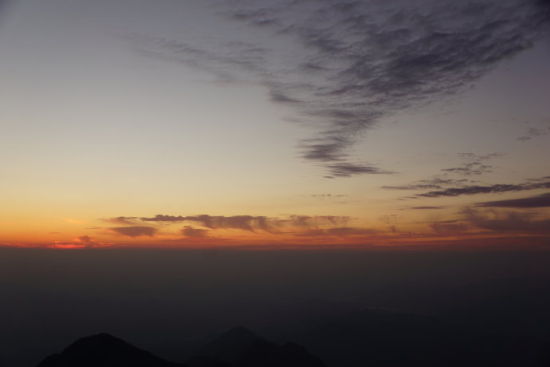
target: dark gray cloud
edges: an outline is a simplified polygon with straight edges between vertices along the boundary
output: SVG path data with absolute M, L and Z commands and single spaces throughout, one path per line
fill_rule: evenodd
M 460 153 L 459 156 L 465 161 L 459 166 L 442 169 L 442 171 L 448 173 L 452 173 L 464 176 L 474 176 L 481 175 L 492 172 L 494 167 L 487 162 L 494 158 L 500 157 L 503 155 L 498 153 L 493 153 L 485 155 L 481 155 L 472 153 Z
M 488 163 L 492 159 L 503 156 L 499 153 L 482 154 L 468 153 L 459 153 L 458 156 L 464 161 L 461 165 L 449 168 L 441 169 L 441 174 L 409 184 L 393 186 L 382 186 L 383 189 L 398 190 L 409 190 L 413 191 L 424 190 L 442 190 L 446 188 L 465 188 L 477 182 L 469 177 L 477 176 L 492 172 L 494 166 Z
M 417 183 L 415 184 L 411 184 L 394 186 L 390 185 L 382 186 L 383 189 L 396 190 L 417 190 L 436 189 L 440 189 L 441 187 L 440 185 L 432 184 Z
M 118 227 L 110 228 L 110 230 L 118 234 L 130 237 L 137 237 L 144 236 L 153 237 L 157 233 L 157 229 L 153 227 L 143 226 L 131 226 L 129 227 Z
M 539 189 L 546 189 L 550 188 L 550 181 L 545 182 L 533 183 L 507 184 L 481 185 L 472 185 L 461 187 L 445 188 L 447 189 L 426 192 L 416 195 L 416 197 L 425 197 L 429 198 L 446 197 L 453 197 L 465 195 L 484 194 L 498 193 L 515 192 L 525 191 Z
M 465 185 L 474 181 L 467 179 L 457 179 L 449 178 L 433 177 L 435 178 L 423 179 L 411 184 L 393 186 L 389 185 L 381 187 L 384 189 L 397 190 L 404 190 L 402 191 L 412 190 L 410 191 L 419 190 L 442 189 L 443 187 L 457 185 Z
M 203 238 L 208 237 L 208 234 L 209 230 L 202 229 L 191 227 L 193 226 L 185 226 L 181 231 L 182 234 L 187 237 L 196 238 Z
M 207 70 L 227 80 L 246 79 L 259 83 L 267 88 L 272 101 L 293 107 L 297 119 L 316 127 L 319 134 L 302 142 L 302 154 L 305 159 L 320 163 L 327 168 L 331 177 L 348 177 L 354 175 L 388 173 L 367 163 L 352 163 L 347 149 L 382 118 L 398 111 L 456 93 L 473 83 L 499 63 L 530 47 L 550 18 L 547 1 L 529 0 L 484 0 L 474 1 L 434 0 L 397 0 L 393 1 L 361 0 L 314 0 L 294 1 L 233 0 L 225 2 L 212 2 L 216 10 L 228 19 L 249 28 L 245 40 L 234 39 L 238 34 L 218 34 L 219 42 L 192 44 L 193 40 L 158 40 L 155 51 L 191 66 Z M 486 172 L 489 167 L 465 167 L 462 173 Z
M 354 175 L 363 174 L 389 174 L 392 172 L 381 170 L 376 167 L 368 165 L 361 164 L 357 164 L 342 162 L 344 163 L 338 163 L 326 165 L 329 170 L 329 174 L 328 178 L 343 177 L 349 177 Z
M 503 200 L 480 203 L 476 206 L 483 207 L 490 207 L 513 208 L 537 208 L 550 207 L 550 192 L 545 194 L 517 199 Z

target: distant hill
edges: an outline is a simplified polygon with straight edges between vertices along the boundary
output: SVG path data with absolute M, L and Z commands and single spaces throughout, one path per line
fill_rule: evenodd
M 411 367 L 415 366 L 430 367 L 514 367 L 518 366 L 533 367 L 550 367 L 550 345 L 548 341 L 528 339 L 523 340 L 523 336 L 479 331 L 457 324 L 442 321 L 432 317 L 376 310 L 364 310 L 337 317 L 326 317 L 305 328 L 302 333 L 295 333 L 291 339 L 298 341 L 301 345 L 290 343 L 279 344 L 268 340 L 243 327 L 233 328 L 209 340 L 182 364 L 172 363 L 108 334 L 98 334 L 79 339 L 60 353 L 51 355 L 42 361 L 37 367 L 326 367 L 325 363 L 332 367 Z
M 186 367 L 183 365 L 168 362 L 148 352 L 133 346 L 122 340 L 108 334 L 98 334 L 79 339 L 60 353 L 49 356 L 40 363 L 37 367 L 122 367 L 126 366 L 139 367 Z
M 60 353 L 51 355 L 43 360 L 37 367 L 253 367 L 326 367 L 319 359 L 310 354 L 302 347 L 296 344 L 288 343 L 281 345 L 268 341 L 256 335 L 247 329 L 239 327 L 231 329 L 208 343 L 194 356 L 185 364 L 180 364 L 169 362 L 148 352 L 131 345 L 120 339 L 105 333 L 85 337 L 76 341 Z

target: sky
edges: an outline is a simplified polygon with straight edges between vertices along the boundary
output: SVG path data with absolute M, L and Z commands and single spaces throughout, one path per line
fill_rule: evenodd
M 397 248 L 527 248 L 546 249 L 550 244 L 550 110 L 547 102 L 550 91 L 550 4 L 539 0 L 486 0 L 458 2 L 447 0 L 346 1 L 180 0 L 48 0 L 13 0 L 0 5 L 0 97 L 3 107 L 0 112 L 0 246 L 65 249 L 153 247 L 157 248 L 344 249 Z

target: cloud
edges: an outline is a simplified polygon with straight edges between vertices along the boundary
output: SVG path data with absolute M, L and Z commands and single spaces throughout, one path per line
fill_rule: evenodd
M 326 176 L 331 178 L 340 177 L 349 177 L 354 175 L 363 174 L 388 174 L 391 172 L 381 170 L 376 167 L 362 164 L 342 163 L 336 163 L 327 165 L 329 172 L 329 176 Z
M 484 194 L 527 191 L 538 189 L 546 189 L 550 188 L 550 181 L 533 183 L 509 184 L 479 185 L 473 185 L 461 187 L 455 187 L 418 194 L 416 197 L 436 198 L 441 197 L 453 197 L 465 195 Z
M 134 217 L 129 217 L 119 216 L 121 217 L 117 217 L 104 219 L 104 221 L 110 223 L 115 224 L 128 225 L 132 225 L 136 223 L 139 219 L 140 218 Z
M 467 224 L 457 221 L 442 221 L 438 222 L 435 222 L 430 225 L 434 232 L 440 235 L 454 235 L 466 232 L 470 228 Z
M 538 127 L 529 127 L 524 135 L 521 136 L 516 139 L 519 141 L 528 141 L 538 137 L 545 136 L 550 134 L 550 119 L 547 119 L 544 121 L 539 122 Z
M 382 186 L 383 189 L 396 190 L 401 190 L 405 191 L 410 190 L 412 191 L 417 190 L 440 189 L 446 186 L 459 185 L 463 185 L 474 181 L 467 179 L 457 179 L 447 178 L 436 177 L 432 178 L 420 180 L 415 183 L 403 185 L 392 186 L 390 185 Z
M 511 211 L 502 212 L 493 210 L 489 211 L 482 211 L 470 208 L 465 208 L 464 213 L 467 220 L 472 224 L 480 228 L 490 230 L 496 232 L 511 232 L 521 234 L 539 234 L 550 235 L 550 219 L 538 219 L 536 213 L 531 213 Z
M 438 189 L 442 187 L 440 185 L 432 184 L 427 184 L 419 183 L 417 184 L 412 184 L 393 186 L 390 185 L 382 186 L 383 189 L 396 190 L 417 190 L 434 189 Z
M 526 134 L 517 138 L 517 140 L 521 141 L 525 141 L 532 140 L 533 138 L 547 135 L 550 133 L 550 129 L 529 128 Z
M 148 222 L 182 222 L 187 220 L 186 217 L 182 216 L 162 215 L 157 215 L 154 217 L 144 217 L 140 218 L 140 220 Z
M 110 244 L 96 241 L 96 240 L 89 236 L 84 235 L 76 238 L 71 241 L 54 241 L 49 247 L 61 249 L 76 249 L 91 248 L 106 247 L 112 245 Z
M 409 209 L 418 210 L 436 210 L 443 209 L 446 207 L 442 206 L 414 206 L 416 207 L 412 207 Z
M 472 153 L 460 153 L 459 156 L 465 161 L 462 165 L 455 167 L 450 168 L 442 169 L 443 172 L 452 173 L 464 176 L 468 176 L 481 175 L 492 172 L 493 166 L 487 163 L 491 159 L 502 156 L 502 154 L 497 153 L 493 153 L 485 155 L 480 155 Z
M 316 128 L 317 134 L 301 143 L 303 158 L 326 166 L 331 177 L 348 177 L 356 175 L 389 173 L 368 163 L 350 163 L 349 148 L 382 119 L 394 113 L 459 92 L 476 81 L 499 63 L 531 47 L 550 18 L 547 1 L 525 0 L 482 0 L 476 1 L 430 0 L 409 1 L 350 0 L 345 2 L 330 0 L 278 0 L 235 0 L 209 3 L 229 20 L 246 27 L 244 32 L 217 32 L 217 42 L 196 41 L 192 39 L 170 40 L 149 38 L 147 47 L 154 53 L 176 60 L 189 66 L 203 69 L 228 80 L 250 80 L 266 87 L 272 101 L 292 108 L 297 119 Z M 455 167 L 453 172 L 477 174 L 490 168 L 475 164 L 471 167 Z
M 284 218 L 261 216 L 244 215 L 230 216 L 214 216 L 208 215 L 186 216 L 157 215 L 153 217 L 144 217 L 139 219 L 144 222 L 165 223 L 192 222 L 210 229 L 236 229 L 253 232 L 260 230 L 268 232 L 276 232 L 282 229 L 290 227 L 313 228 L 329 225 L 339 225 L 346 224 L 350 218 L 345 216 L 310 216 L 292 215 Z
M 110 228 L 110 230 L 120 235 L 131 237 L 135 237 L 146 236 L 153 237 L 157 233 L 157 229 L 153 227 L 143 226 L 132 226 L 130 227 L 120 227 Z
M 274 230 L 273 228 L 276 223 L 265 216 L 252 216 L 248 215 L 228 216 L 213 216 L 209 215 L 187 216 L 180 216 L 158 215 L 151 218 L 141 218 L 141 220 L 148 222 L 193 222 L 208 228 L 211 229 L 238 229 L 247 231 L 264 230 L 270 232 Z
M 485 202 L 477 204 L 478 207 L 490 207 L 513 208 L 537 208 L 550 207 L 550 193 L 525 198 L 515 199 Z
M 327 193 L 329 194 L 312 194 L 311 196 L 312 198 L 325 199 L 339 199 L 346 198 L 349 196 L 345 194 L 333 194 Z
M 417 181 L 411 184 L 399 185 L 393 185 L 382 186 L 383 189 L 396 190 L 409 190 L 413 191 L 418 190 L 439 190 L 453 186 L 466 187 L 470 184 L 479 182 L 470 178 L 472 176 L 477 176 L 492 172 L 494 167 L 488 163 L 489 160 L 503 156 L 499 153 L 492 153 L 483 155 L 471 153 L 459 153 L 458 156 L 464 161 L 461 165 L 454 167 L 441 169 L 442 174 L 437 175 L 433 177 Z
M 187 237 L 196 238 L 203 238 L 208 237 L 208 230 L 195 228 L 190 226 L 185 226 L 181 231 L 182 234 Z
M 317 229 L 309 230 L 304 232 L 296 233 L 297 236 L 306 237 L 321 237 L 328 236 L 341 237 L 364 236 L 373 235 L 379 233 L 379 231 L 373 229 L 352 227 L 335 227 L 337 228 L 321 229 Z

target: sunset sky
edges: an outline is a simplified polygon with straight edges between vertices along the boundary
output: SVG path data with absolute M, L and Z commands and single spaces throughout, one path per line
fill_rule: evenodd
M 550 38 L 550 6 L 547 1 L 507 0 L 454 1 L 450 0 L 393 1 L 197 0 L 20 0 L 0 6 L 0 68 L 2 108 L 0 112 L 0 246 L 61 248 L 147 247 L 192 248 L 229 247 L 270 249 L 304 247 L 312 248 L 449 247 L 461 249 L 496 247 L 544 248 L 550 246 Z

